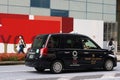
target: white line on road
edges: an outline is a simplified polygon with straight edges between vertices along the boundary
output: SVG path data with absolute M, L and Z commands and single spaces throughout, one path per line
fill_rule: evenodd
M 104 74 L 102 78 L 101 76 L 101 79 L 106 78 L 114 78 L 116 73 L 107 73 L 109 74 Z
M 21 70 L 15 71 L 17 70 L 13 71 L 0 71 L 0 73 L 8 73 L 19 72 L 28 72 L 25 70 Z M 30 70 L 28 71 L 32 71 L 34 70 Z
M 24 79 L 15 79 L 18 80 L 26 80 Z
M 62 78 L 64 77 L 57 79 L 58 80 L 71 80 L 68 78 Z

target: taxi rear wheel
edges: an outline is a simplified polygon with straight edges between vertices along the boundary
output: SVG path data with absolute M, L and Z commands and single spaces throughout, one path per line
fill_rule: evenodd
M 35 70 L 39 72 L 43 72 L 45 69 L 44 68 L 36 67 L 35 66 Z
M 53 62 L 51 66 L 51 69 L 50 69 L 52 73 L 57 73 L 57 74 L 62 72 L 63 68 L 63 65 L 61 61 L 57 60 Z
M 113 61 L 109 59 L 105 61 L 104 68 L 105 70 L 109 71 L 113 70 Z

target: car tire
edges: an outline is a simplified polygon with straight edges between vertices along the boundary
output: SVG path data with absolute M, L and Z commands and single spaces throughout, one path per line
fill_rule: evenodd
M 44 68 L 36 67 L 35 66 L 35 70 L 39 72 L 43 72 L 45 69 Z
M 61 61 L 57 60 L 53 62 L 50 69 L 51 72 L 57 74 L 61 73 L 63 69 L 63 65 Z
M 106 71 L 110 71 L 113 70 L 113 61 L 109 59 L 105 61 L 104 68 Z

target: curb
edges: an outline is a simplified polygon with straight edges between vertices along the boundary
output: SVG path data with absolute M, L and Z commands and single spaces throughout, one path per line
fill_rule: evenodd
M 24 64 L 26 62 L 24 61 L 2 61 L 1 60 L 0 65 L 13 65 L 20 64 Z

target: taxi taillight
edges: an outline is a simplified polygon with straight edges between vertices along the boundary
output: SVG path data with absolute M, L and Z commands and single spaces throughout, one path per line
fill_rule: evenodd
M 46 56 L 48 51 L 48 49 L 46 48 L 41 48 L 40 50 L 40 54 L 44 56 Z
M 28 51 L 32 48 L 30 47 L 26 50 Z

